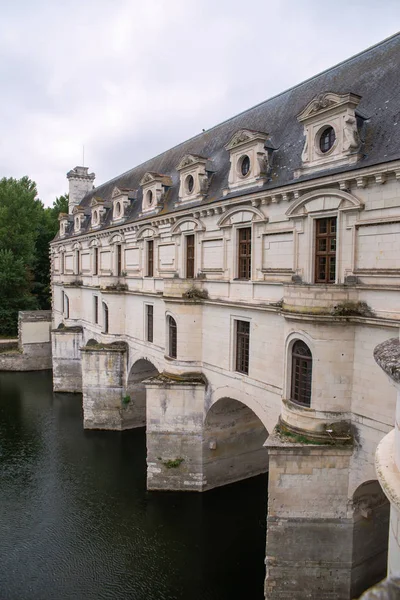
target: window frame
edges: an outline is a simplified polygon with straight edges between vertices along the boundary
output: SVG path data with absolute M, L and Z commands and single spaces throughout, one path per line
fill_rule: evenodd
M 98 295 L 94 295 L 93 297 L 94 301 L 94 323 L 97 324 L 99 323 L 99 299 Z
M 311 408 L 312 392 L 313 362 L 312 351 L 307 343 L 302 338 L 295 338 L 290 347 L 290 353 L 289 357 L 290 363 L 290 370 L 289 393 L 290 401 L 296 405 L 305 408 Z M 299 352 L 295 353 L 296 345 L 302 345 L 307 349 L 308 353 L 303 354 Z M 295 392 L 296 384 L 296 374 L 299 374 L 298 383 L 299 392 Z M 307 396 L 307 400 L 305 401 L 300 400 L 296 395 Z M 308 371 L 305 376 L 301 370 L 305 367 Z
M 236 279 L 243 281 L 252 281 L 252 271 L 253 235 L 253 229 L 251 224 L 247 224 L 237 228 L 236 233 L 236 246 L 237 268 L 236 267 L 237 274 Z M 243 242 L 250 246 L 250 252 L 243 256 L 241 254 L 241 243 Z M 250 231 L 250 240 L 241 240 L 241 236 L 244 231 Z M 245 270 L 246 270 L 249 276 L 247 277 L 242 277 L 241 272 L 242 262 L 240 261 L 244 261 Z M 246 266 L 246 261 L 249 263 Z
M 338 215 L 331 215 L 327 216 L 319 216 L 314 219 L 313 241 L 314 263 L 314 271 L 313 282 L 316 284 L 332 285 L 336 283 L 338 278 L 337 272 L 338 270 L 338 224 L 339 222 Z M 325 270 L 326 270 L 325 279 L 318 278 L 319 266 L 318 268 L 319 259 L 325 257 L 327 260 Z M 326 221 L 328 225 L 326 234 L 319 233 L 319 228 L 322 221 Z M 326 238 L 326 250 L 322 251 L 318 249 L 318 241 Z M 329 276 L 332 259 L 334 263 L 334 280 L 329 279 Z M 330 251 L 328 247 L 331 239 L 335 239 L 335 251 Z M 335 221 L 335 234 L 330 233 L 331 221 Z
M 167 356 L 171 359 L 177 359 L 177 347 L 178 343 L 177 338 L 177 326 L 176 319 L 171 315 L 167 315 L 167 348 L 168 352 Z
M 102 304 L 103 312 L 103 328 L 102 332 L 106 334 L 110 333 L 109 332 L 109 311 L 108 306 L 103 300 Z
M 150 343 L 154 343 L 154 304 L 145 303 L 145 341 Z M 150 325 L 151 322 L 151 327 Z
M 243 375 L 249 375 L 250 365 L 250 345 L 251 321 L 243 318 L 234 318 L 234 371 Z
M 195 279 L 195 267 L 196 253 L 195 249 L 196 243 L 196 238 L 195 233 L 190 233 L 185 236 L 185 277 L 188 279 Z M 193 255 L 189 259 L 189 239 L 193 239 L 193 245 L 191 246 Z M 190 269 L 188 268 L 190 263 Z
M 93 275 L 98 275 L 99 273 L 99 250 L 97 246 L 94 246 L 93 249 Z
M 150 240 L 146 240 L 146 277 L 150 277 L 150 278 L 154 277 L 154 239 L 148 239 Z

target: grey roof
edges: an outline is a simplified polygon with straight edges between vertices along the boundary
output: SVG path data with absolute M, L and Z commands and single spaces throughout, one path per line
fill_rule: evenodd
M 109 201 L 115 186 L 132 190 L 139 189 L 136 198 L 132 202 L 125 222 L 135 220 L 141 210 L 142 194 L 139 183 L 144 174 L 148 171 L 170 175 L 173 185 L 167 192 L 162 213 L 178 210 L 173 206 L 178 199 L 179 177 L 176 167 L 187 153 L 209 158 L 213 173 L 207 197 L 200 204 L 207 204 L 222 197 L 222 191 L 227 187 L 230 164 L 229 153 L 224 147 L 238 129 L 249 129 L 268 132 L 270 136 L 269 144 L 275 148 L 271 177 L 263 189 L 271 189 L 293 183 L 295 170 L 301 166 L 301 155 L 304 143 L 303 126 L 296 117 L 316 95 L 330 91 L 342 94 L 350 92 L 362 96 L 357 111 L 365 120 L 361 134 L 364 141 L 362 148 L 363 156 L 356 165 L 328 171 L 338 173 L 400 159 L 400 37 L 400 32 L 353 57 L 309 79 L 170 149 L 96 188 L 85 196 L 80 205 L 88 207 L 93 195 Z M 305 176 L 295 181 L 302 181 L 324 175 L 324 170 L 316 174 Z M 110 209 L 103 225 L 111 224 Z

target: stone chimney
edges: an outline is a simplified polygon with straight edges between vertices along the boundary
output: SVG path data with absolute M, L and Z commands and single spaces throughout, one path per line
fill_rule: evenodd
M 69 207 L 68 211 L 71 215 L 74 207 L 78 205 L 86 194 L 94 188 L 93 183 L 95 177 L 95 173 L 88 173 L 88 167 L 77 166 L 66 174 L 69 181 Z

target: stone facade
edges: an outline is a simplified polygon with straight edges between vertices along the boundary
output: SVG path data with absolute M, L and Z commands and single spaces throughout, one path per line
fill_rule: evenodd
M 80 199 L 75 188 L 73 214 L 60 217 L 60 233 L 52 244 L 53 334 L 54 388 L 60 391 L 82 391 L 85 427 L 120 429 L 147 424 L 148 489 L 204 491 L 269 470 L 266 597 L 273 600 L 313 598 L 347 600 L 385 575 L 388 503 L 376 479 L 373 460 L 377 445 L 394 425 L 395 391 L 373 359 L 373 349 L 397 331 L 400 320 L 400 147 L 396 137 L 383 136 L 400 110 L 399 99 L 389 86 L 398 77 L 400 36 L 396 36 L 361 55 L 189 141 L 89 192 L 93 176 L 84 173 Z M 381 83 L 372 82 L 368 72 L 375 60 Z

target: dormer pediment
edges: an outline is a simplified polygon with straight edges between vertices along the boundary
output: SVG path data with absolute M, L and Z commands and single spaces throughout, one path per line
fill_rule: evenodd
M 319 95 L 309 102 L 297 118 L 301 122 L 307 121 L 309 119 L 341 107 L 352 108 L 354 111 L 362 98 L 358 95 L 350 93 L 344 94 L 337 94 L 333 92 L 326 92 Z
M 188 154 L 183 157 L 180 161 L 176 168 L 177 171 L 180 171 L 186 168 L 195 167 L 193 166 L 200 165 L 206 165 L 208 159 L 204 157 L 197 155 L 192 154 Z
M 239 147 L 252 142 L 266 141 L 269 137 L 267 133 L 261 132 L 245 129 L 241 129 L 234 134 L 227 145 L 225 147 L 228 151 Z
M 66 230 L 68 225 L 69 217 L 68 219 L 68 214 L 64 213 L 59 213 L 58 220 L 60 225 L 59 229 L 59 233 L 60 237 L 64 236 L 66 234 Z
M 126 211 L 130 203 L 129 196 L 133 196 L 134 191 L 129 189 L 123 188 L 114 187 L 112 194 L 113 217 L 113 221 L 118 221 L 122 219 L 126 216 Z
M 84 207 L 77 205 L 79 206 L 74 206 L 73 211 L 72 209 L 72 214 L 75 215 L 80 214 L 84 214 Z
M 59 222 L 64 221 L 68 221 L 68 214 L 64 213 L 59 212 L 58 218 Z
M 103 199 L 98 197 L 93 197 L 90 203 L 90 207 L 92 208 L 96 206 L 102 206 L 104 205 L 104 201 Z

